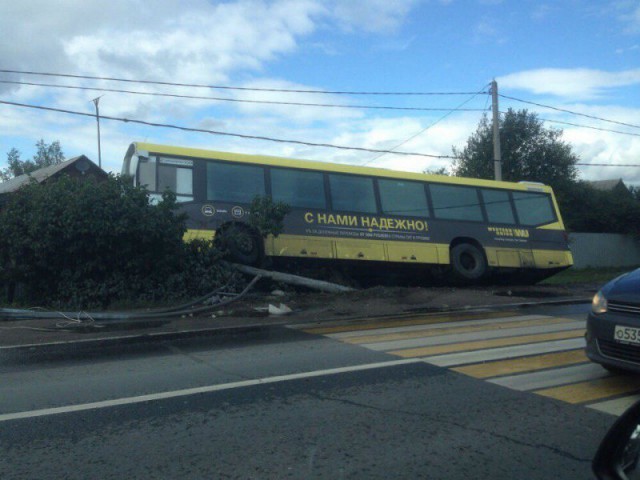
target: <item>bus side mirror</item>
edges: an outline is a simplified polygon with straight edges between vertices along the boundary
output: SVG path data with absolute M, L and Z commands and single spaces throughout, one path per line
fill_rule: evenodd
M 592 469 L 598 479 L 605 480 L 627 480 L 632 472 L 637 473 L 631 478 L 637 478 L 638 473 L 637 468 L 640 455 L 640 400 L 622 414 L 611 427 L 603 439 L 592 462 Z

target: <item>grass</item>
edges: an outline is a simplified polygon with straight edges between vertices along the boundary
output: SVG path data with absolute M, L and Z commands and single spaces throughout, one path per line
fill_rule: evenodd
M 586 283 L 605 283 L 614 278 L 624 273 L 634 270 L 635 267 L 605 267 L 600 268 L 591 268 L 577 269 L 571 268 L 557 274 L 541 282 L 540 285 L 564 285 Z

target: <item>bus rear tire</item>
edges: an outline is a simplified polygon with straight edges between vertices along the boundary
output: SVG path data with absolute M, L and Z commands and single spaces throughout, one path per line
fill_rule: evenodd
M 260 236 L 249 228 L 237 225 L 231 225 L 223 231 L 219 240 L 219 245 L 222 250 L 226 250 L 231 261 L 246 265 L 255 266 L 259 264 L 262 258 L 262 244 Z
M 466 282 L 476 281 L 482 279 L 486 274 L 488 269 L 486 259 L 483 250 L 469 243 L 462 243 L 455 246 L 451 249 L 451 268 L 454 279 L 459 281 Z

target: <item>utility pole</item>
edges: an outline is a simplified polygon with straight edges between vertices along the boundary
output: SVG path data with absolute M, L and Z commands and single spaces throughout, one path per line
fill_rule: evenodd
M 96 113 L 97 127 L 97 131 L 98 151 L 99 166 L 101 169 L 101 149 L 100 126 L 99 105 L 99 101 L 102 96 L 100 96 L 92 100 L 95 106 Z
M 502 169 L 501 150 L 499 130 L 499 121 L 498 98 L 498 87 L 495 78 L 491 83 L 492 104 L 493 126 L 493 139 L 494 161 L 494 178 L 498 181 L 502 180 Z

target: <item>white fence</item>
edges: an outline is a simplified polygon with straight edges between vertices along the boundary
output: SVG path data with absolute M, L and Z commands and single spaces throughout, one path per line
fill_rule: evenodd
M 640 266 L 640 241 L 631 235 L 586 233 L 569 233 L 570 247 L 574 260 L 574 268 L 601 267 L 633 267 Z

